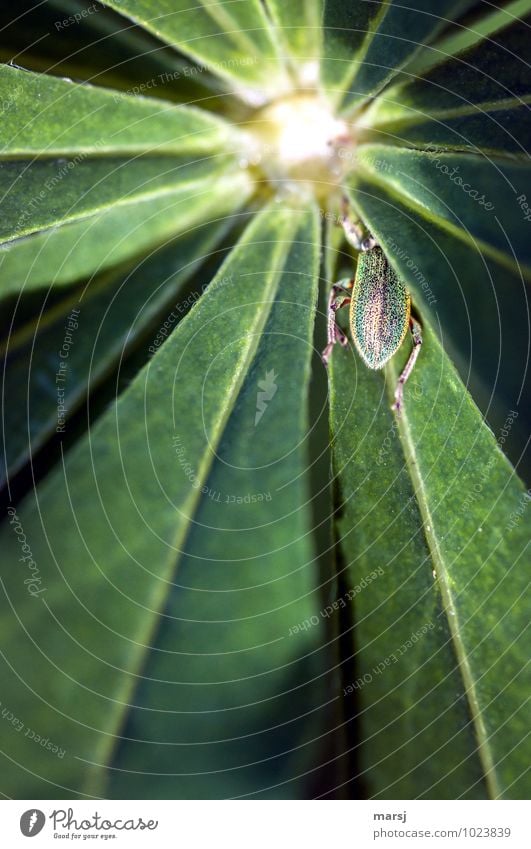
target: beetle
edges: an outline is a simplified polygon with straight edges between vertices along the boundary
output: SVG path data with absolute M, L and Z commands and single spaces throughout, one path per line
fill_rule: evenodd
M 350 305 L 349 325 L 353 342 L 366 366 L 372 369 L 381 369 L 399 349 L 409 328 L 412 336 L 413 345 L 409 358 L 397 381 L 392 409 L 399 413 L 403 405 L 403 392 L 404 386 L 413 369 L 422 345 L 422 325 L 411 315 L 411 295 L 388 261 L 381 247 L 373 236 L 365 234 L 361 225 L 349 216 L 347 204 L 344 200 L 341 221 L 347 241 L 360 253 L 354 278 L 341 280 L 331 288 L 328 306 L 327 329 L 327 344 L 322 354 L 323 363 L 327 366 L 336 341 L 345 348 L 348 344 L 348 339 L 336 322 L 336 312 L 343 307 Z

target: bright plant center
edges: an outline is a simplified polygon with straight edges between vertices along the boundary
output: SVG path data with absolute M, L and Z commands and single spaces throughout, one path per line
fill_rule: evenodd
M 324 198 L 335 191 L 352 157 L 353 140 L 346 122 L 334 116 L 329 103 L 316 94 L 301 94 L 288 97 L 270 104 L 255 115 L 250 130 L 257 149 L 250 162 L 258 165 L 268 180 L 279 186 L 306 193 L 309 186 L 317 197 Z

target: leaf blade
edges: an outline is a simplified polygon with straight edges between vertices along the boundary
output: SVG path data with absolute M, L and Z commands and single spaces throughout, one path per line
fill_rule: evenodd
M 64 392 L 63 398 L 65 431 L 70 417 L 89 396 L 92 391 L 127 354 L 160 311 L 177 293 L 186 280 L 195 273 L 228 225 L 224 222 L 196 228 L 171 244 L 153 252 L 132 268 L 111 273 L 94 280 L 83 290 L 69 295 L 67 304 L 53 311 L 54 315 L 41 314 L 36 323 L 21 329 L 16 337 L 7 339 L 4 351 L 7 361 L 3 376 L 3 395 L 11 400 L 3 409 L 3 454 L 0 486 L 4 485 L 50 438 L 58 425 L 56 407 L 49 402 L 57 393 L 57 374 Z M 163 332 L 167 333 L 194 300 L 175 303 Z M 68 336 L 66 356 L 61 363 L 60 355 L 68 329 L 68 317 L 76 309 L 75 326 Z M 156 350 L 161 342 L 157 335 L 152 346 Z
M 214 216 L 231 214 L 250 197 L 252 185 L 246 174 L 226 172 L 213 183 L 211 179 L 202 180 L 145 198 L 117 204 L 98 214 L 51 229 L 5 244 L 0 254 L 0 274 L 1 288 L 4 295 L 49 285 L 64 286 L 119 262 L 188 229 L 196 223 L 204 221 L 207 207 Z M 50 268 L 54 269 L 54 276 L 50 281 Z
M 367 370 L 353 353 L 336 352 L 330 364 L 330 408 L 334 478 L 338 492 L 336 534 L 345 591 L 341 597 L 349 611 L 350 652 L 354 666 L 342 683 L 347 722 L 357 716 L 357 732 L 348 743 L 355 747 L 358 771 L 350 777 L 363 783 L 369 798 L 448 798 L 444 774 L 452 774 L 452 798 L 485 798 L 485 791 L 472 728 L 448 632 L 431 573 L 430 558 L 412 485 L 405 466 L 382 374 Z M 407 387 L 406 404 L 415 403 L 419 396 L 415 371 Z
M 288 5 L 277 0 L 267 0 L 267 8 L 286 46 L 287 51 L 293 62 L 293 70 L 303 80 L 310 82 L 315 81 L 317 67 L 321 54 L 321 23 L 323 7 L 322 0 L 310 4 L 300 0 L 295 0 Z
M 237 136 L 230 124 L 203 110 L 146 97 L 136 97 L 116 91 L 56 78 L 48 74 L 39 74 L 0 64 L 0 91 L 3 101 L 1 157 L 18 158 L 28 156 L 56 156 L 73 154 L 96 155 L 153 151 L 179 154 L 206 151 L 233 144 Z
M 426 71 L 425 76 L 401 81 L 386 92 L 369 110 L 364 119 L 368 128 L 373 125 L 376 131 L 412 144 L 425 145 L 431 143 L 466 149 L 492 150 L 507 154 L 526 154 L 529 150 L 529 136 L 526 118 L 531 82 L 528 64 L 525 60 L 530 16 L 513 19 L 510 25 L 493 34 L 493 38 L 471 46 L 461 54 Z
M 422 152 L 382 145 L 364 145 L 359 148 L 356 162 L 373 182 L 386 183 L 386 192 L 396 191 L 402 203 L 409 205 L 442 229 L 447 229 L 457 238 L 468 241 L 486 254 L 507 265 L 517 273 L 531 264 L 529 251 L 528 226 L 517 199 L 529 177 L 530 169 L 522 163 L 513 163 L 499 159 L 445 152 L 435 147 L 430 151 Z
M 378 93 L 399 71 L 414 55 L 422 50 L 424 43 L 430 40 L 448 21 L 460 14 L 473 4 L 468 0 L 447 0 L 438 4 L 436 12 L 427 9 L 424 2 L 412 2 L 406 7 L 398 3 L 390 2 L 347 5 L 334 0 L 326 0 L 323 24 L 325 28 L 325 56 L 329 58 L 323 63 L 323 82 L 326 87 L 338 86 L 342 93 L 343 111 L 347 114 Z M 339 81 L 336 67 L 339 60 L 346 65 Z M 352 60 L 353 49 L 356 56 Z
M 521 271 L 501 264 L 472 241 L 465 240 L 455 232 L 440 227 L 416 205 L 402 202 L 399 194 L 387 190 L 384 180 L 366 180 L 360 171 L 350 197 L 355 209 L 383 247 L 389 260 L 403 280 L 407 281 L 417 310 L 445 329 L 445 343 L 452 354 L 464 381 L 470 388 L 492 427 L 502 427 L 508 408 L 520 411 L 506 450 L 524 478 L 528 474 L 527 441 L 529 398 L 526 377 L 528 334 L 528 315 L 527 292 Z M 511 338 L 511 348 L 507 346 L 507 338 Z
M 303 431 L 307 368 L 317 279 L 316 210 L 300 212 L 274 204 L 257 217 L 204 296 L 115 406 L 97 423 L 90 436 L 65 457 L 65 465 L 43 483 L 17 513 L 39 565 L 46 590 L 44 602 L 36 607 L 14 571 L 6 575 L 4 583 L 17 615 L 33 638 L 21 649 L 32 678 L 30 685 L 38 697 L 27 700 L 27 688 L 11 686 L 12 707 L 37 726 L 46 701 L 51 704 L 48 731 L 61 739 L 69 757 L 50 764 L 45 753 L 33 746 L 15 754 L 20 763 L 32 763 L 32 770 L 78 795 L 100 795 L 102 771 L 95 765 L 87 782 L 87 761 L 104 766 L 113 755 L 114 734 L 121 734 L 121 716 L 131 707 L 147 651 L 154 645 L 161 610 L 167 622 L 174 616 L 164 608 L 178 555 L 196 513 L 200 498 L 181 465 L 173 459 L 172 436 L 182 432 L 187 458 L 200 482 L 206 482 L 218 452 L 231 451 L 236 443 L 221 439 L 237 397 L 253 416 L 245 435 L 247 448 L 276 452 L 274 431 L 254 429 L 255 393 L 241 392 L 246 378 L 274 309 L 276 328 L 284 333 L 299 300 L 286 315 L 279 283 L 299 283 L 302 265 L 313 281 L 310 307 L 301 317 L 301 334 L 296 357 L 284 402 L 293 412 L 289 430 L 290 460 L 274 463 L 276 470 L 293 475 L 304 536 L 294 535 L 285 516 L 285 496 L 265 502 L 283 515 L 282 537 L 287 546 L 278 578 L 292 574 L 286 615 L 270 614 L 268 625 L 285 654 L 283 663 L 296 664 L 299 684 L 304 685 L 307 655 L 320 676 L 328 667 L 321 655 L 321 628 L 290 643 L 286 626 L 317 607 L 314 568 L 293 569 L 295 553 L 300 568 L 312 557 L 307 532 L 310 526 L 305 503 Z M 301 794 L 302 771 L 289 754 L 292 748 L 281 734 L 276 750 L 284 769 L 276 791 L 266 773 L 255 773 L 251 790 L 267 794 L 289 792 L 289 786 Z M 317 736 L 312 719 L 322 723 L 320 688 L 313 691 L 317 701 L 308 723 L 301 715 L 301 751 L 308 752 Z M 49 549 L 45 537 L 59 517 L 62 492 L 73 514 L 68 532 Z M 255 621 L 258 629 L 266 610 L 256 616 L 261 595 L 250 588 L 249 608 L 229 618 Z M 203 620 L 223 618 L 204 607 L 210 596 L 198 592 L 197 614 L 185 618 Z M 200 406 L 196 400 L 208 362 L 214 366 Z M 265 599 L 265 608 L 280 609 L 277 582 L 273 580 L 274 593 Z M 264 687 L 268 687 L 269 637 L 262 653 Z M 19 552 L 11 527 L 2 528 L 12 556 Z M 9 779 L 17 789 L 28 786 L 28 779 L 11 769 Z M 285 278 L 282 272 L 294 237 L 298 244 Z M 260 749 L 267 741 L 268 712 L 261 719 Z M 127 606 L 117 625 L 115 591 Z M 180 364 L 188 376 L 175 390 L 175 370 Z M 269 696 L 281 699 L 282 687 L 277 676 Z M 17 735 L 9 740 L 9 755 L 25 741 Z M 253 287 L 240 285 L 245 276 L 260 283 L 258 297 Z M 46 664 L 29 664 L 29 654 L 48 656 Z M 60 647 L 62 660 L 54 673 L 49 670 Z M 57 704 L 68 704 L 68 716 L 58 717 Z M 196 569 L 196 582 L 207 578 L 207 570 Z M 248 715 L 255 732 L 260 732 L 254 712 Z M 251 515 L 248 548 L 254 552 Z M 156 714 L 165 708 L 160 701 L 150 705 Z M 186 794 L 190 776 L 180 783 L 180 792 Z M 34 778 L 31 789 L 42 793 L 42 784 Z M 192 642 L 192 651 L 203 651 L 195 635 Z M 137 427 L 145 409 L 149 411 L 144 427 Z M 225 588 L 236 590 L 227 571 Z M 212 359 L 212 352 L 221 353 L 222 364 Z M 209 737 L 211 757 L 216 758 L 216 748 Z M 144 525 L 156 502 L 160 507 Z M 75 616 L 67 614 L 74 598 Z M 272 534 L 267 523 L 261 533 Z M 227 663 L 238 656 L 228 652 Z
M 334 363 L 332 374 L 332 418 L 337 468 L 348 496 L 343 502 L 344 517 L 340 522 L 340 540 L 356 586 L 369 568 L 384 564 L 385 578 L 379 577 L 358 596 L 362 614 L 355 627 L 361 676 L 357 687 L 369 741 L 362 746 L 363 764 L 370 777 L 372 794 L 385 798 L 418 796 L 419 781 L 414 772 L 430 764 L 434 783 L 420 794 L 429 798 L 482 797 L 478 760 L 491 797 L 526 798 L 525 755 L 518 745 L 524 739 L 525 610 L 514 606 L 527 580 L 516 565 L 530 538 L 521 524 L 510 541 L 502 532 L 508 517 L 521 507 L 525 492 L 460 381 L 425 320 L 425 344 L 406 396 L 406 413 L 396 423 L 380 407 L 389 403 L 399 368 L 394 359 L 388 371 L 388 392 L 377 375 L 363 375 L 358 379 L 363 395 L 371 383 L 366 413 L 340 396 L 352 397 L 352 365 Z M 412 634 L 431 641 L 431 646 L 398 651 L 399 668 L 395 669 L 397 638 L 405 618 Z M 373 461 L 368 470 L 364 454 L 352 446 L 351 433 L 361 425 L 364 442 L 371 444 Z M 418 678 L 419 662 L 424 674 L 414 696 L 407 696 L 406 682 Z M 437 627 L 421 633 L 426 620 L 426 609 L 436 611 Z M 410 560 L 413 575 L 407 574 L 409 555 L 404 554 L 417 540 L 421 550 Z M 472 719 L 463 716 L 463 693 L 467 697 Z M 453 696 L 457 672 L 461 678 L 460 695 Z M 402 491 L 405 476 L 411 479 L 408 498 Z M 441 675 L 451 686 L 437 690 Z M 504 654 L 509 663 L 506 671 L 498 658 Z M 432 729 L 442 725 L 441 735 L 434 738 Z M 449 650 L 448 631 L 458 660 Z M 382 626 L 382 611 L 387 606 L 385 621 L 392 625 Z M 504 634 L 491 626 L 503 622 Z M 481 478 L 475 498 L 469 495 Z M 385 424 L 373 426 L 383 415 Z M 368 526 L 360 538 L 359 527 Z M 404 582 L 413 586 L 404 593 Z M 432 581 L 430 562 L 436 572 Z M 388 752 L 379 762 L 377 754 Z M 516 581 L 510 590 L 506 581 Z
M 256 0 L 236 4 L 216 1 L 208 3 L 185 0 L 159 0 L 155 16 L 149 0 L 105 0 L 105 4 L 138 23 L 167 43 L 176 47 L 208 67 L 216 74 L 230 81 L 244 97 L 261 99 L 260 92 L 272 93 L 289 89 L 289 82 L 285 73 L 273 35 L 261 4 Z

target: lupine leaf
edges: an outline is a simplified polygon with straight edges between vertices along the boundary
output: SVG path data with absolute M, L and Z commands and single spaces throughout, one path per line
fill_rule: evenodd
M 501 450 L 524 476 L 531 404 L 525 385 L 529 358 L 529 194 L 527 187 L 531 85 L 527 55 L 531 0 L 453 0 L 281 2 L 277 0 L 21 0 L 0 16 L 0 200 L 0 290 L 4 346 L 3 442 L 13 475 L 1 493 L 9 509 L 0 530 L 3 600 L 0 635 L 3 795 L 18 798 L 88 798 L 527 798 L 526 649 L 525 557 L 529 496 Z M 355 251 L 345 244 L 339 215 L 343 195 L 409 290 L 425 338 L 399 420 L 389 409 L 397 376 L 410 350 L 410 335 L 383 371 L 368 370 L 353 351 L 335 348 L 329 370 L 331 432 L 327 426 L 326 373 L 321 363 L 331 281 L 354 275 Z M 291 121 L 303 96 L 345 123 L 335 139 Z M 203 270 L 193 275 L 210 243 L 247 224 L 235 247 L 223 242 Z M 57 383 L 55 361 L 71 330 L 67 375 Z M 264 106 L 280 124 L 264 131 Z M 69 328 L 70 308 L 80 308 Z
M 294 71 L 304 82 L 305 74 L 315 66 L 317 72 L 317 66 L 321 53 L 322 28 L 321 23 L 323 7 L 323 0 L 319 0 L 309 3 L 304 0 L 293 0 L 289 4 L 280 0 L 267 0 L 267 7 L 279 31 L 288 53 L 294 60 Z
M 142 29 L 132 24 L 125 24 L 121 16 L 93 0 L 48 0 L 44 3 L 37 4 L 31 0 L 17 0 L 17 15 L 13 17 L 13 9 L 4 4 L 0 11 L 0 26 L 3 38 L 0 47 L 0 60 L 36 71 L 46 71 L 56 76 L 67 77 L 136 93 L 182 101 L 203 100 L 206 96 L 212 105 L 211 92 L 220 90 L 219 81 L 214 80 L 210 74 L 200 71 L 192 63 Z
M 480 4 L 472 11 L 478 13 L 471 22 L 461 22 L 450 24 L 450 29 L 432 44 L 426 45 L 424 50 L 412 61 L 406 65 L 405 75 L 421 76 L 433 68 L 446 63 L 450 57 L 454 58 L 459 56 L 472 48 L 477 48 L 485 39 L 489 39 L 508 26 L 514 25 L 516 18 L 521 19 L 531 10 L 530 0 L 513 0 L 501 8 L 486 9 Z
M 3 65 L 0 69 L 0 97 L 2 101 L 2 122 L 0 156 L 14 158 L 30 155 L 51 156 L 78 154 L 105 154 L 150 152 L 200 153 L 235 142 L 235 132 L 228 123 L 204 111 L 147 97 L 135 97 L 119 92 L 34 73 Z
M 431 144 L 463 149 L 512 154 L 525 154 L 529 152 L 529 129 L 527 120 L 531 85 L 531 74 L 527 58 L 527 48 L 530 17 L 526 19 L 515 18 L 513 23 L 455 57 L 450 56 L 447 61 L 426 71 L 424 76 L 403 81 L 388 89 L 363 118 L 364 125 L 378 132 L 380 137 L 420 146 Z
M 288 80 L 272 30 L 259 0 L 247 0 L 243 3 L 225 2 L 218 0 L 206 3 L 201 0 L 158 0 L 155 9 L 149 0 L 104 0 L 104 4 L 142 25 L 146 29 L 156 35 L 164 42 L 174 46 L 237 87 L 240 94 L 248 96 L 251 101 L 263 98 L 256 91 L 281 91 L 288 88 Z
M 155 251 L 127 270 L 113 270 L 93 279 L 80 291 L 70 292 L 64 301 L 19 330 L 18 334 L 7 340 L 4 353 L 7 359 L 3 380 L 3 397 L 9 399 L 2 414 L 4 456 L 0 472 L 2 484 L 39 450 L 58 427 L 57 388 L 64 389 L 61 431 L 66 432 L 69 418 L 105 376 L 111 373 L 167 304 L 168 315 L 160 320 L 163 331 L 156 331 L 150 343 L 155 350 L 199 296 L 177 297 L 182 284 L 199 269 L 208 251 L 227 227 L 226 222 L 214 224 L 208 221 L 172 243 Z
M 328 90 L 332 87 L 332 95 L 337 102 L 344 101 L 344 109 L 348 112 L 368 98 L 373 96 L 398 73 L 401 67 L 421 50 L 424 42 L 429 41 L 454 16 L 462 13 L 473 4 L 474 0 L 444 0 L 434 7 L 423 0 L 415 0 L 405 5 L 391 0 L 387 2 L 345 3 L 340 0 L 325 0 L 323 23 L 324 27 L 324 46 L 323 81 Z
M 476 246 L 517 272 L 522 268 L 523 273 L 531 274 L 531 250 L 529 236 L 529 227 L 518 199 L 524 192 L 531 174 L 529 164 L 479 156 L 443 152 L 436 147 L 430 152 L 421 152 L 378 145 L 363 145 L 358 150 L 356 164 L 378 181 L 385 183 L 388 191 L 395 190 L 401 201 L 412 205 L 439 227 Z
M 242 172 L 229 173 L 208 169 L 205 178 L 148 196 L 116 204 L 103 211 L 84 219 L 41 231 L 5 244 L 0 252 L 0 291 L 4 294 L 50 285 L 66 285 L 119 262 L 194 226 L 203 222 L 208 213 L 211 218 L 229 214 L 238 208 L 248 197 L 252 187 L 246 174 Z M 51 280 L 49 268 L 55 269 Z
M 323 618 L 312 629 L 289 631 L 319 611 L 318 578 L 311 539 L 305 452 L 307 393 L 318 266 L 317 213 L 273 204 L 254 220 L 202 298 L 119 400 L 12 516 L 1 532 L 7 569 L 2 581 L 11 609 L 0 624 L 11 709 L 34 729 L 42 729 L 66 751 L 61 759 L 14 732 L 5 740 L 4 755 L 31 767 L 32 775 L 11 766 L 4 790 L 36 796 L 66 789 L 71 794 L 145 795 L 148 786 L 154 796 L 304 795 L 324 756 L 330 661 L 324 648 Z M 39 572 L 41 594 L 33 598 L 23 580 L 17 521 L 24 530 Z M 304 310 L 295 295 L 303 285 L 307 294 Z M 4 637 L 15 628 L 19 638 L 8 643 Z M 23 684 L 11 671 L 25 668 Z
M 334 462 L 341 498 L 338 538 L 354 622 L 352 647 L 356 678 L 343 681 L 346 694 L 354 693 L 361 726 L 361 777 L 368 785 L 369 796 L 380 798 L 526 798 L 527 757 L 520 744 L 526 733 L 526 654 L 528 620 L 522 603 L 527 582 L 524 566 L 529 539 L 524 516 L 530 498 L 500 449 L 502 437 L 491 434 L 425 319 L 424 342 L 416 368 L 406 388 L 405 409 L 398 420 L 388 411 L 395 381 L 407 351 L 399 353 L 388 368 L 387 388 L 380 373 L 367 373 L 348 352 L 334 351 L 331 376 L 331 408 Z M 505 432 L 512 429 L 513 414 L 508 411 Z
M 351 199 L 355 208 L 383 246 L 389 259 L 401 277 L 407 281 L 420 314 L 443 328 L 445 345 L 450 346 L 463 380 L 471 389 L 493 428 L 502 427 L 509 409 L 518 410 L 519 417 L 513 428 L 510 441 L 506 447 L 515 464 L 524 463 L 529 419 L 529 386 L 526 376 L 528 336 L 528 306 L 526 285 L 518 264 L 500 263 L 499 257 L 485 250 L 464 231 L 442 227 L 430 209 L 401 195 L 383 180 L 360 171 L 352 181 Z M 456 197 L 451 211 L 467 210 L 467 200 L 463 192 L 463 199 Z M 513 217 L 518 208 L 514 206 L 505 213 Z M 499 205 L 496 209 L 502 222 L 504 212 Z M 510 230 L 507 234 L 508 253 L 511 249 Z M 522 468 L 522 476 L 530 473 Z

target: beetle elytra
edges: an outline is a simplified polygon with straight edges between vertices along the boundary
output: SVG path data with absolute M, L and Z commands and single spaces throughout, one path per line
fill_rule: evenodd
M 416 362 L 422 342 L 421 325 L 411 314 L 411 295 L 388 261 L 382 249 L 372 236 L 363 236 L 363 229 L 344 212 L 341 220 L 347 240 L 360 252 L 355 278 L 340 281 L 332 287 L 328 305 L 328 343 L 323 352 L 323 361 L 327 366 L 333 347 L 337 341 L 344 347 L 348 344 L 347 338 L 336 322 L 336 311 L 350 304 L 349 324 L 353 342 L 364 362 L 370 369 L 381 369 L 399 349 L 409 328 L 412 335 L 413 347 L 405 367 L 398 378 L 393 409 L 399 412 L 403 404 L 403 388 Z

